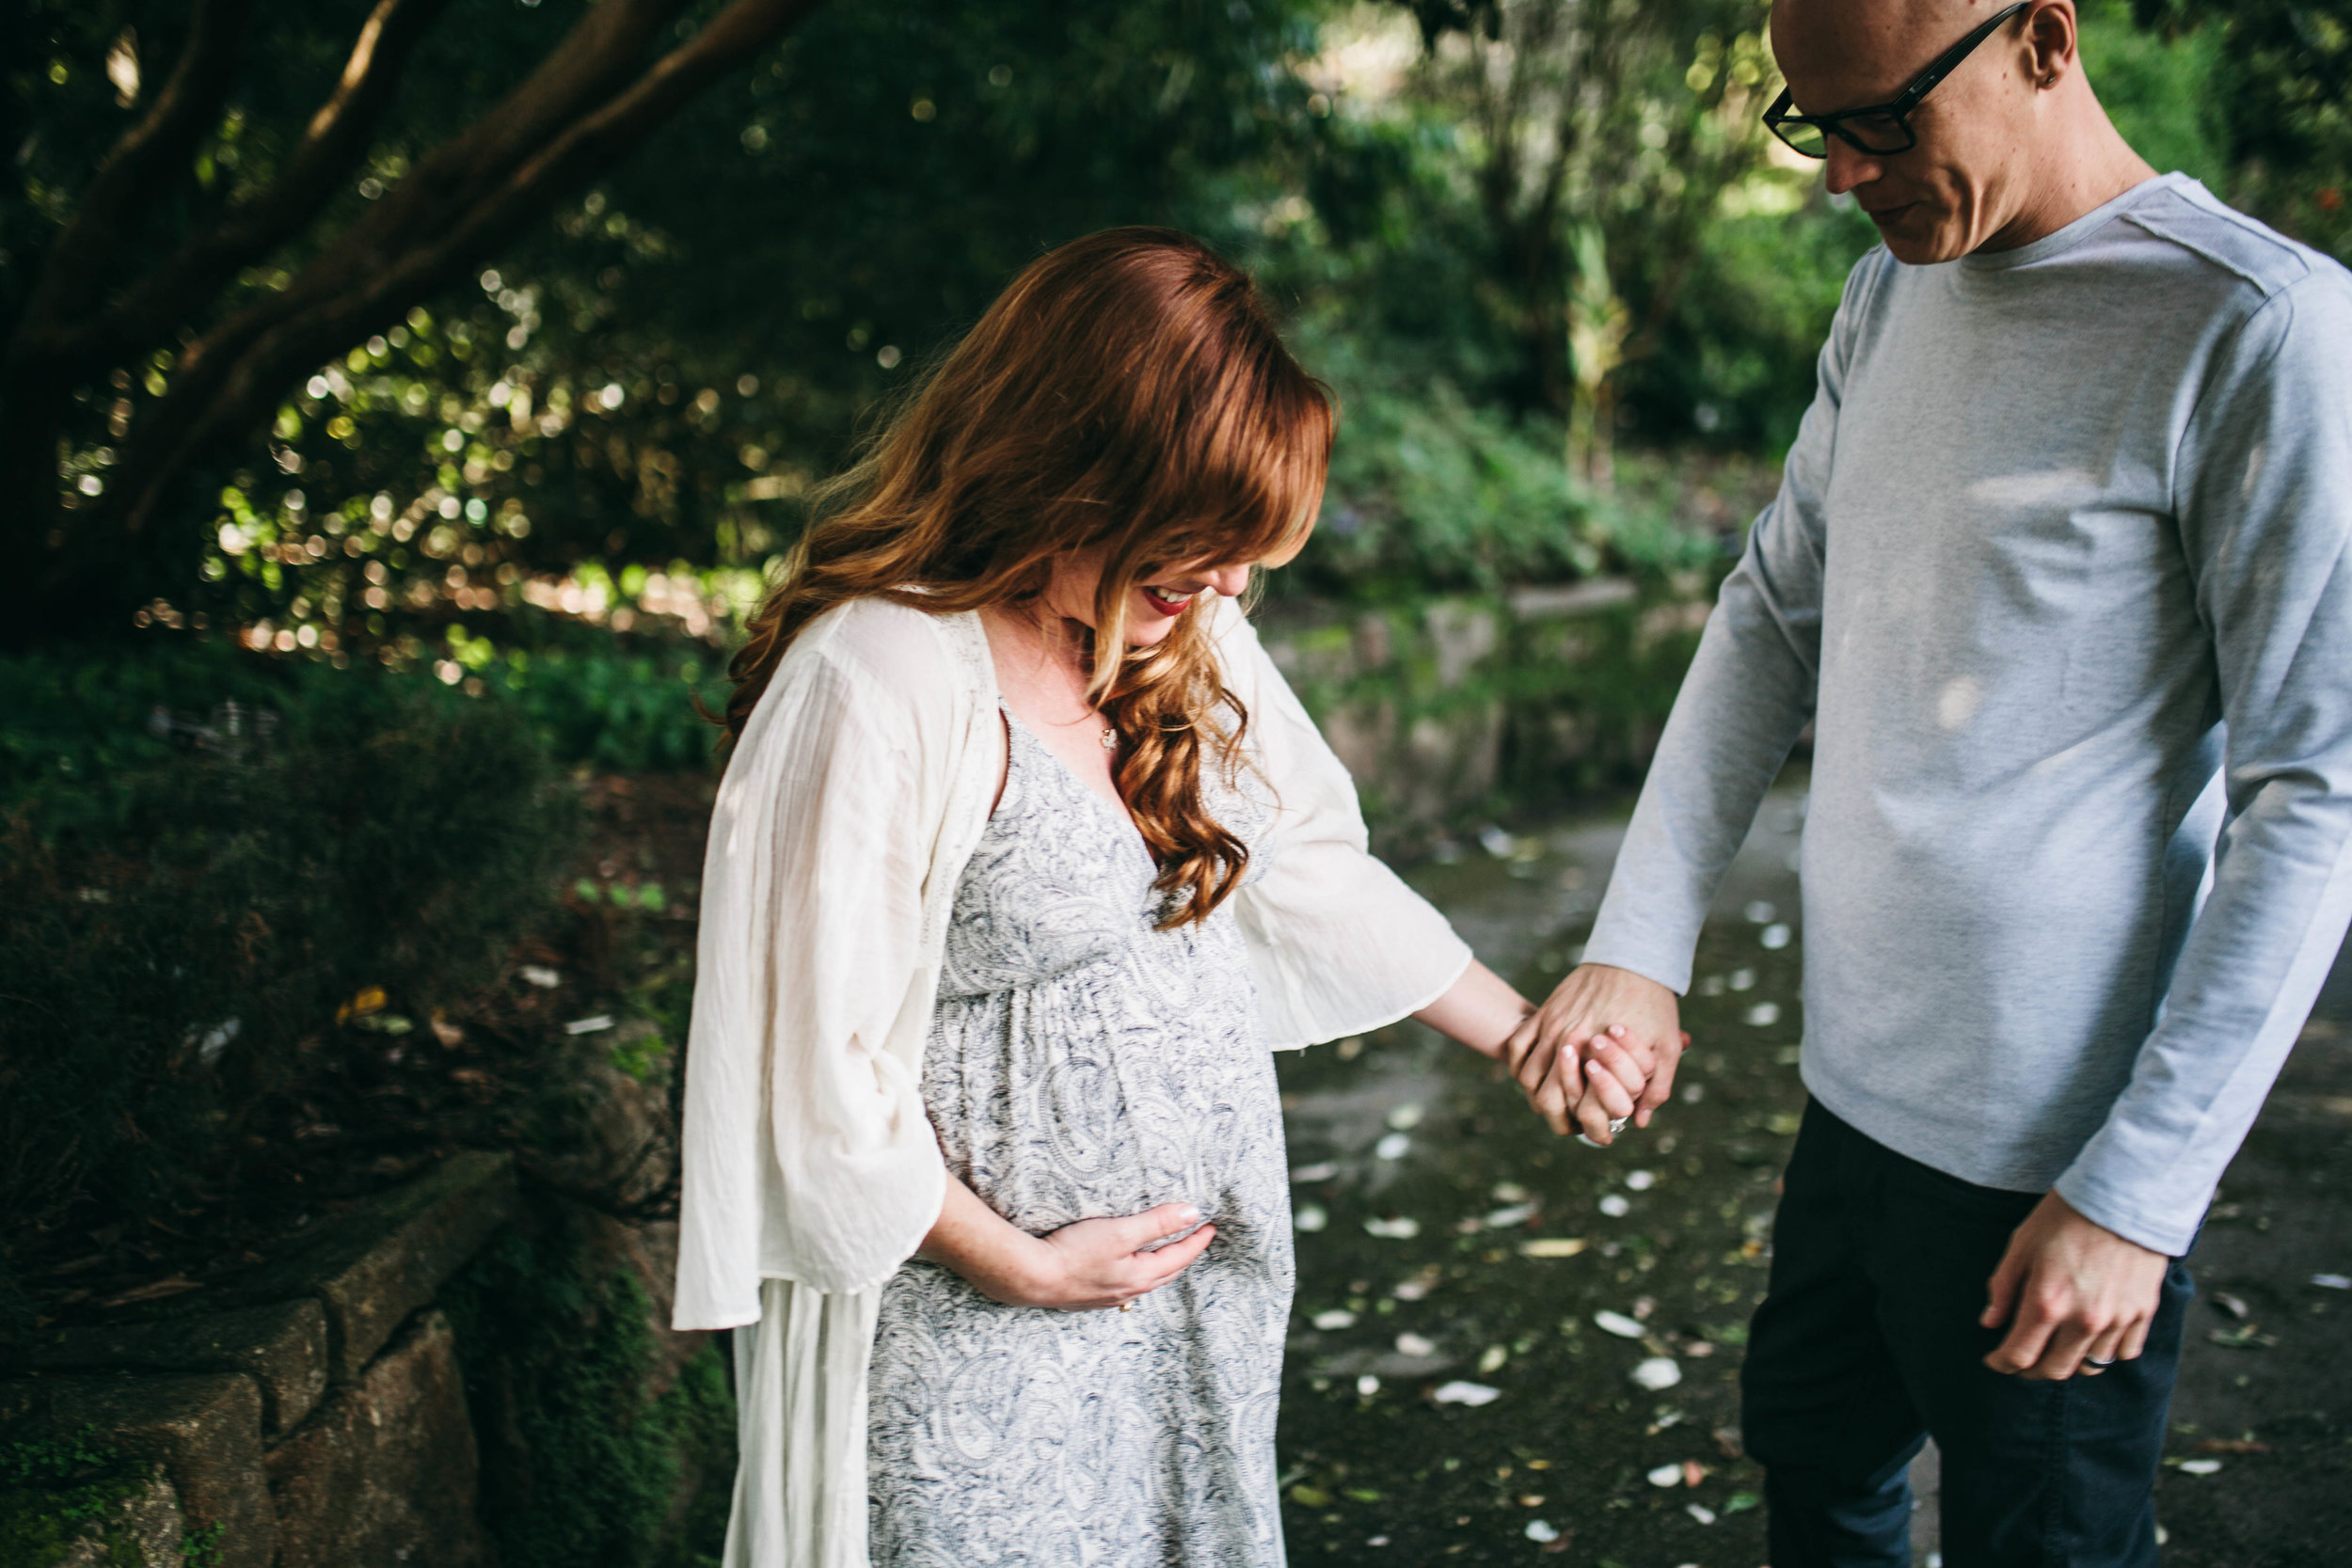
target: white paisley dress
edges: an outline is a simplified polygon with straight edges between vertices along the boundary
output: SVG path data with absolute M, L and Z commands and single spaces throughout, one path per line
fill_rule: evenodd
M 1018 1227 L 1041 1235 L 1075 1221 L 1191 1200 L 1219 1230 L 1200 1260 L 1128 1311 L 1063 1312 L 996 1305 L 948 1270 L 920 1259 L 905 1263 L 883 1289 L 869 1372 L 869 1547 L 876 1568 L 1273 1568 L 1282 1562 L 1274 1450 L 1280 1359 L 1294 1277 L 1279 1091 L 1260 1026 L 1248 957 L 1228 904 L 1203 924 L 1159 931 L 1153 864 L 1134 825 L 1009 716 L 1009 753 L 1003 797 L 958 885 L 921 1094 L 949 1170 Z M 1248 788 L 1213 795 L 1217 819 L 1248 843 L 1267 812 Z

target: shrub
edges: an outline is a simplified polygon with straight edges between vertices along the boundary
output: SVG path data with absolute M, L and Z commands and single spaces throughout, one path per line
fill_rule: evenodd
M 514 709 L 375 673 L 290 670 L 198 645 L 167 657 L 21 660 L 1 674 L 0 758 L 0 1206 L 14 1226 L 50 1226 L 73 1212 L 141 1220 L 226 1167 L 264 1103 L 338 1071 L 336 1013 L 365 988 L 378 988 L 418 1013 L 486 977 L 548 894 L 574 809 L 532 729 Z M 147 732 L 137 721 L 154 703 L 219 717 L 194 736 Z
M 1541 416 L 1513 417 L 1496 406 L 1473 404 L 1442 380 L 1407 391 L 1369 379 L 1342 387 L 1343 417 L 1321 522 L 1306 551 L 1270 584 L 1278 595 L 1311 594 L 1354 602 L 1396 602 L 1434 593 L 1491 592 L 1512 583 L 1568 581 L 1604 571 L 1662 571 L 1703 564 L 1719 551 L 1711 532 L 1675 515 L 1677 499 L 1671 465 L 1628 453 L 1613 493 L 1599 494 L 1567 477 L 1563 426 Z
M 604 1266 L 581 1216 L 552 1201 L 540 1207 L 537 1223 L 507 1231 L 443 1291 L 485 1458 L 483 1509 L 507 1568 L 691 1568 L 716 1561 L 726 1531 L 735 1454 L 735 1409 L 726 1363 L 714 1338 L 695 1350 L 660 1394 L 652 1387 L 661 1354 L 647 1292 L 628 1269 Z

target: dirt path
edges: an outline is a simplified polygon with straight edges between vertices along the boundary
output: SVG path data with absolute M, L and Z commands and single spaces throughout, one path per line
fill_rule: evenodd
M 1686 1020 L 1696 1040 L 1678 1102 L 1652 1132 L 1610 1153 L 1551 1141 L 1470 1054 L 1410 1024 L 1283 1061 L 1299 1217 L 1301 1290 L 1292 1333 L 1281 1436 L 1291 1550 L 1295 1560 L 1499 1563 L 1558 1560 L 1602 1568 L 1753 1568 L 1764 1560 L 1757 1471 L 1736 1453 L 1736 1377 L 1746 1319 L 1764 1283 L 1773 1184 L 1804 1099 L 1796 1073 L 1801 941 L 1792 858 L 1802 820 L 1801 783 L 1774 793 L 1707 928 Z M 2301 1568 L 2352 1561 L 2352 1346 L 2343 1331 L 2352 1291 L 2312 1283 L 2314 1275 L 2352 1274 L 2352 1224 L 2336 1196 L 2352 1174 L 2352 969 L 2342 969 L 2254 1134 L 2230 1173 L 2195 1259 L 2201 1287 L 2158 1503 L 2170 1563 L 2201 1568 Z M 1618 824 L 1596 817 L 1479 847 L 1414 876 L 1487 959 L 1535 995 L 1571 965 L 1616 848 Z M 1935 1528 L 1931 1461 L 1920 1468 L 1919 1558 L 1930 1561 Z

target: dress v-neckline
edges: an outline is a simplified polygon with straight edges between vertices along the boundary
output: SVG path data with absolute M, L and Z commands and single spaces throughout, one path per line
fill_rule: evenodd
M 1114 816 L 1127 830 L 1149 857 L 1149 846 L 1131 812 L 1122 802 L 1115 802 L 1087 783 L 1023 721 L 1005 703 L 1000 692 L 997 705 L 1008 725 L 1008 742 L 1009 747 L 1011 729 L 1017 728 L 1029 742 L 1073 787 Z

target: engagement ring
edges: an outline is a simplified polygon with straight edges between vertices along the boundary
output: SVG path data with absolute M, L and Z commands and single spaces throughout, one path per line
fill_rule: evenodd
M 2085 1364 L 2091 1368 L 2103 1370 L 2116 1365 L 2116 1359 L 2102 1359 L 2090 1357 L 2085 1357 Z
M 1622 1132 L 1627 1126 L 1630 1117 L 1614 1117 L 1608 1122 L 1608 1130 L 1613 1136 Z

